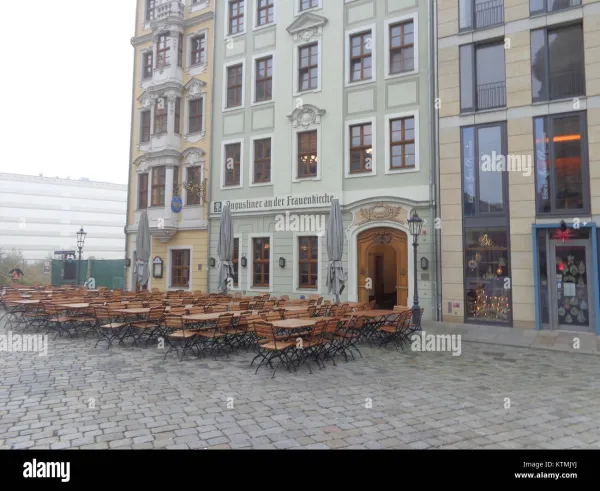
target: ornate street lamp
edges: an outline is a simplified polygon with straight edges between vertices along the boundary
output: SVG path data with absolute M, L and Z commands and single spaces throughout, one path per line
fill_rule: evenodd
M 418 298 L 418 290 L 417 283 L 418 285 L 417 272 L 417 251 L 419 235 L 421 234 L 423 224 L 423 220 L 418 215 L 417 211 L 413 209 L 411 216 L 408 220 L 409 230 L 413 238 L 413 245 L 414 251 L 413 255 L 414 263 L 414 292 L 412 312 L 413 312 L 413 325 L 417 326 L 420 322 L 419 317 L 419 312 L 420 310 Z
M 87 233 L 84 230 L 82 226 L 77 233 L 77 246 L 79 255 L 78 256 L 78 261 L 77 274 L 76 285 L 79 286 L 80 284 L 81 258 L 82 256 L 82 251 Z

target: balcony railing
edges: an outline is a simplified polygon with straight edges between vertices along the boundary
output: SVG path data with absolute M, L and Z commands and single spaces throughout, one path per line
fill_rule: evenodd
M 552 12 L 562 10 L 581 5 L 581 0 L 547 0 L 548 7 L 547 8 L 548 12 Z
M 157 21 L 164 20 L 170 17 L 178 17 L 183 18 L 185 10 L 185 5 L 181 2 L 177 0 L 167 0 L 162 3 L 156 6 L 152 20 Z
M 557 72 L 550 72 L 550 100 L 567 98 L 584 95 L 585 93 L 585 76 L 583 66 L 581 70 L 568 70 Z
M 476 89 L 477 99 L 477 110 L 483 110 L 506 106 L 506 102 L 505 81 L 486 84 L 478 85 Z
M 504 23 L 504 7 L 503 0 L 492 0 L 487 2 L 475 4 L 475 28 L 478 29 Z

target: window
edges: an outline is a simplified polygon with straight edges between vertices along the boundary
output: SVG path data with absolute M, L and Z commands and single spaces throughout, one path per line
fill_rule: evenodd
M 478 45 L 469 44 L 460 47 L 460 94 L 461 112 L 469 112 L 506 106 L 505 75 L 505 51 L 504 42 L 497 42 L 492 44 Z
M 171 287 L 180 287 L 189 288 L 190 274 L 190 250 L 187 249 L 183 250 L 171 250 Z
M 261 183 L 270 182 L 271 166 L 271 138 L 264 138 L 266 139 L 254 140 L 254 159 L 253 166 L 254 170 L 253 183 Z
M 371 172 L 372 170 L 372 123 L 365 123 L 356 125 L 350 126 L 350 173 Z
M 459 0 L 459 27 L 460 31 L 486 28 L 492 26 L 504 23 L 504 4 L 503 0 Z
M 258 102 L 267 101 L 272 99 L 272 71 L 273 59 L 271 55 L 267 57 L 256 60 L 255 77 L 255 101 Z
M 165 187 L 166 169 L 164 165 L 159 167 L 155 167 L 152 171 L 152 185 L 151 206 L 164 206 L 165 202 Z
M 312 177 L 316 177 L 317 173 L 317 165 L 318 161 L 317 148 L 318 150 L 317 141 L 317 130 L 297 133 L 298 143 L 298 155 L 297 164 L 298 178 Z
M 585 73 L 582 24 L 552 29 L 542 29 L 531 31 L 532 89 L 532 96 L 533 102 L 570 98 L 585 95 Z
M 143 79 L 147 79 L 152 77 L 153 59 L 153 54 L 151 50 L 150 52 L 144 53 L 143 56 L 143 70 L 142 77 Z
M 233 275 L 233 286 L 238 288 L 239 284 L 239 238 L 234 238 L 233 245 L 233 253 L 232 257 L 233 269 L 234 270 Z
M 390 170 L 395 170 L 415 167 L 416 160 L 415 155 L 415 117 L 405 117 L 405 118 L 390 119 L 390 163 L 389 161 Z
M 141 112 L 141 143 L 150 142 L 151 120 L 151 110 L 146 110 Z
M 299 270 L 298 281 L 298 288 L 317 289 L 318 287 L 318 237 L 314 236 L 307 237 L 298 237 L 298 249 L 299 253 L 298 266 Z
M 351 51 L 350 56 L 350 81 L 352 82 L 372 79 L 372 44 L 373 40 L 371 30 L 365 32 L 353 35 L 350 38 Z
M 578 112 L 534 118 L 535 157 L 536 181 L 536 209 L 538 215 L 581 212 L 585 213 L 589 212 L 589 187 L 586 127 L 586 112 Z
M 304 91 L 318 88 L 318 43 L 314 43 L 306 46 L 299 47 L 299 68 L 298 91 Z
M 227 68 L 227 108 L 242 106 L 243 74 L 243 64 L 238 64 L 228 67 Z
M 169 33 L 164 33 L 159 35 L 157 45 L 157 68 L 167 67 L 170 63 L 170 47 L 168 43 L 169 37 Z
M 154 113 L 155 125 L 154 134 L 159 134 L 167 132 L 167 108 L 168 104 L 165 97 L 159 97 L 156 102 L 155 107 L 155 115 Z
M 244 32 L 244 0 L 229 0 L 229 21 L 228 34 L 232 35 Z
M 413 71 L 415 69 L 414 50 L 414 22 L 412 20 L 398 23 L 389 26 L 389 37 L 390 41 L 389 54 L 389 74 L 396 74 Z
M 182 67 L 183 63 L 183 34 L 179 34 L 178 37 L 178 55 L 177 66 Z
M 241 158 L 241 143 L 225 144 L 225 186 L 237 186 L 241 184 L 240 173 L 241 168 L 240 164 Z
M 266 25 L 274 21 L 274 0 L 257 0 L 257 26 L 261 26 Z
M 545 13 L 546 12 L 553 12 L 579 6 L 581 5 L 581 0 L 530 0 L 530 15 Z
M 200 35 L 192 38 L 191 43 L 192 47 L 191 54 L 191 64 L 194 65 L 202 64 L 206 63 L 206 39 L 205 35 Z
M 175 117 L 174 126 L 174 131 L 176 134 L 180 134 L 180 130 L 181 110 L 181 98 L 177 96 L 175 103 L 175 112 L 174 119 Z
M 172 195 L 175 196 L 180 196 L 179 189 L 179 167 L 174 165 L 173 172 Z
M 252 285 L 255 287 L 270 287 L 270 238 L 253 238 L 253 280 Z
M 201 183 L 201 166 L 187 167 L 187 183 L 198 187 Z M 199 193 L 194 193 L 188 190 L 186 192 L 186 205 L 197 205 L 201 204 L 200 197 Z
M 146 0 L 146 21 L 150 21 L 154 19 L 155 19 L 156 5 L 156 0 Z
M 508 231 L 506 227 L 488 227 L 484 228 L 465 228 L 464 266 L 465 310 L 465 321 L 507 324 L 511 322 L 511 302 L 510 289 L 505 289 L 505 279 L 510 277 L 510 253 L 508 245 Z
M 302 11 L 310 9 L 319 7 L 319 0 L 297 0 L 299 3 L 299 11 Z
M 145 173 L 138 176 L 138 209 L 147 209 L 148 201 L 148 175 L 149 174 Z
M 189 101 L 189 133 L 195 133 L 203 131 L 203 99 L 197 99 L 195 100 Z
M 505 157 L 506 139 L 506 130 L 504 122 L 489 125 L 462 127 L 463 195 L 463 217 L 470 217 L 496 215 L 505 215 L 507 211 L 507 185 L 506 172 L 498 166 L 502 160 L 506 161 Z

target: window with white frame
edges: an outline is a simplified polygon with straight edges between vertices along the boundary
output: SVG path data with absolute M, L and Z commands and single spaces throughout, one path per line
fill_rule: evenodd
M 271 243 L 270 237 L 254 237 L 252 240 L 252 272 L 251 270 L 252 280 L 251 284 L 253 287 L 266 288 L 270 287 L 270 277 L 271 273 L 270 269 L 271 257 L 271 253 L 270 249 Z
M 266 137 L 264 138 L 260 138 L 253 140 L 253 159 L 252 166 L 253 164 L 252 183 L 269 183 L 271 180 L 271 149 L 272 141 L 271 137 Z
M 142 57 L 143 61 L 142 66 L 142 79 L 144 80 L 152 78 L 153 66 L 153 53 L 151 50 L 143 53 Z
M 236 35 L 245 32 L 245 0 L 227 0 L 227 14 L 226 18 L 227 24 L 227 30 L 226 28 L 227 35 Z
M 200 165 L 195 166 L 187 167 L 187 177 L 186 182 L 193 186 L 200 186 L 201 182 L 202 170 L 202 166 Z M 186 191 L 186 205 L 201 205 L 200 193 L 193 192 L 188 189 Z
M 169 66 L 170 62 L 170 49 L 169 40 L 170 32 L 165 32 L 158 35 L 157 47 L 156 68 L 163 68 Z
M 141 112 L 140 115 L 141 124 L 140 141 L 142 143 L 146 143 L 150 141 L 151 133 L 151 110 L 149 109 Z
M 301 179 L 306 178 L 317 177 L 318 171 L 318 130 L 314 130 L 298 132 L 296 135 L 297 139 L 297 178 Z
M 198 99 L 188 100 L 188 134 L 199 133 L 204 131 L 204 98 L 196 98 Z
M 273 55 L 266 55 L 268 56 L 261 57 L 255 60 L 254 75 L 254 102 L 263 102 L 272 100 L 273 80 Z
M 384 165 L 386 174 L 391 174 L 409 172 L 414 172 L 419 170 L 419 116 L 418 111 L 411 111 L 402 113 L 391 114 L 385 115 L 385 163 Z
M 318 41 L 313 43 L 298 47 L 298 92 L 318 89 L 319 85 L 319 45 Z
M 148 173 L 143 173 L 138 175 L 138 209 L 140 210 L 147 209 L 148 205 L 148 188 L 149 182 Z
M 303 12 L 307 10 L 320 7 L 321 0 L 295 0 L 297 3 L 299 12 Z
M 350 75 L 350 82 L 355 82 L 368 80 L 372 79 L 373 62 L 372 57 L 373 52 L 372 48 L 373 38 L 371 29 L 350 35 L 350 58 L 349 63 Z
M 239 107 L 243 106 L 243 63 L 237 63 L 237 64 L 226 66 L 226 101 L 225 108 L 231 108 Z
M 232 142 L 224 145 L 224 163 L 223 161 L 224 168 L 223 172 L 224 178 L 223 182 L 224 187 L 237 186 L 241 186 L 241 162 L 242 142 Z
M 345 135 L 344 139 L 345 151 L 344 162 L 345 160 L 345 177 L 349 177 L 372 176 L 376 175 L 376 154 L 375 150 L 376 132 L 376 117 L 372 117 L 356 120 L 346 121 L 345 126 Z
M 191 56 L 190 63 L 192 66 L 197 65 L 201 65 L 206 63 L 206 34 L 200 34 L 195 36 L 191 40 Z
M 318 243 L 318 236 L 297 236 L 298 246 L 298 262 L 297 267 L 298 269 L 297 280 L 298 278 L 297 289 L 318 289 L 319 256 Z
M 190 262 L 191 251 L 188 249 L 171 249 L 171 260 L 170 264 L 171 268 L 170 273 L 170 287 L 190 288 L 190 275 L 191 271 Z
M 270 24 L 274 22 L 275 4 L 275 0 L 255 0 L 256 4 L 256 20 L 255 24 L 257 27 L 264 26 Z
M 386 20 L 384 28 L 384 45 L 385 61 L 384 66 L 386 78 L 393 78 L 414 73 L 418 71 L 418 13 L 402 16 Z

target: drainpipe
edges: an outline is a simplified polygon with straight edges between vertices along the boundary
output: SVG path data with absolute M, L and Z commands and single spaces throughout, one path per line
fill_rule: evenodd
M 439 194 L 439 155 L 438 148 L 439 126 L 436 102 L 438 95 L 438 76 L 437 69 L 438 61 L 437 38 L 437 0 L 428 0 L 428 17 L 432 20 L 428 24 L 429 44 L 428 48 L 430 67 L 430 96 L 429 100 L 430 120 L 430 183 L 429 204 L 434 223 L 432 236 L 435 258 L 435 280 L 431 282 L 432 288 L 432 296 L 435 312 L 434 319 L 440 322 L 441 318 L 441 231 L 435 228 L 435 219 L 440 217 Z
M 128 240 L 127 228 L 131 199 L 131 171 L 133 147 L 133 136 L 134 118 L 135 110 L 134 106 L 135 88 L 135 69 L 136 65 L 135 46 L 134 47 L 133 65 L 132 76 L 131 116 L 130 129 L 130 147 L 128 169 L 127 203 L 126 214 L 126 223 L 124 228 L 125 238 L 125 259 L 123 285 L 122 289 L 126 292 L 127 286 L 127 279 L 128 275 L 127 268 L 128 246 L 129 241 Z M 137 29 L 139 18 L 139 12 L 136 7 L 136 14 L 135 18 L 134 37 Z
M 215 117 L 215 102 L 214 91 L 216 86 L 215 79 L 217 71 L 215 68 L 216 42 L 216 37 L 215 33 L 218 7 L 218 2 L 214 2 L 214 7 L 212 31 L 212 72 L 213 70 L 211 85 L 211 112 L 210 135 L 209 170 L 209 177 L 206 191 L 207 201 L 207 210 L 206 214 L 207 220 L 207 245 L 206 270 L 206 293 L 210 292 L 210 266 L 209 262 L 210 254 L 211 227 L 210 212 L 210 195 L 209 190 L 212 189 L 213 173 L 214 140 L 214 136 L 213 138 L 215 127 L 214 121 Z

